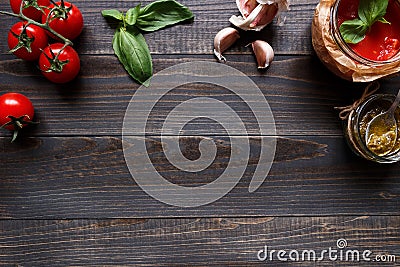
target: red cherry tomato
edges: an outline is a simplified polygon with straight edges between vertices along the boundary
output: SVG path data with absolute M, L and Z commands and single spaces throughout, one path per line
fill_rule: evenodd
M 34 114 L 34 108 L 30 100 L 25 96 L 21 94 L 17 93 L 6 93 L 0 97 L 0 125 L 7 129 L 12 131 L 20 129 L 26 125 L 24 122 L 31 122 L 33 118 Z M 20 127 L 13 123 L 9 123 L 13 120 L 11 117 L 18 119 L 20 123 Z M 8 123 L 11 124 L 4 125 Z
M 42 10 L 50 4 L 50 0 L 10 0 L 10 5 L 12 9 L 12 10 L 15 14 L 19 14 L 21 5 L 23 2 L 23 14 L 29 18 L 30 18 L 36 21 L 40 22 L 43 12 L 39 9 L 43 9 Z
M 27 22 L 18 22 L 13 25 L 8 34 L 8 45 L 13 54 L 18 57 L 22 59 L 30 61 L 37 60 L 41 54 L 41 50 L 45 48 L 48 44 L 48 37 L 44 29 L 37 26 L 31 24 L 26 27 Z M 17 50 L 13 51 L 14 48 L 18 48 Z M 32 50 L 29 53 L 28 49 Z
M 50 11 L 55 7 L 52 3 L 42 16 L 42 23 L 45 23 L 49 19 L 50 22 L 49 25 L 53 30 L 60 34 L 67 39 L 72 40 L 79 36 L 82 31 L 83 27 L 83 17 L 79 9 L 74 5 L 68 2 L 65 1 L 61 2 L 57 2 L 56 4 L 56 9 L 50 14 L 50 18 L 48 18 Z M 51 34 L 50 36 L 54 38 Z
M 45 48 L 42 53 L 39 59 L 39 66 L 42 71 L 43 75 L 49 80 L 55 83 L 64 83 L 68 82 L 72 80 L 76 77 L 79 72 L 80 68 L 80 61 L 78 53 L 70 46 L 66 46 L 62 51 L 63 46 L 65 46 L 61 43 L 54 43 Z

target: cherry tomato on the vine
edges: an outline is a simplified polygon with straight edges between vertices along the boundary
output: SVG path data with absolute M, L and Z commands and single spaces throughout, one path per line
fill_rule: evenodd
M 37 60 L 41 54 L 41 50 L 45 48 L 48 44 L 48 37 L 45 30 L 35 25 L 29 24 L 27 27 L 27 22 L 18 22 L 13 25 L 8 34 L 8 45 L 12 53 L 19 58 L 26 60 L 31 61 Z
M 49 7 L 42 16 L 42 23 L 46 23 L 47 20 L 49 20 L 49 26 L 55 31 L 60 34 L 67 39 L 72 40 L 79 36 L 82 31 L 83 27 L 83 17 L 79 9 L 74 5 L 66 1 L 56 2 L 56 5 L 52 4 Z M 50 12 L 51 12 L 49 19 L 48 17 Z M 55 37 L 50 34 L 53 38 Z
M 10 5 L 12 10 L 15 14 L 19 14 L 21 6 L 22 3 L 23 7 L 23 14 L 29 18 L 30 18 L 36 21 L 40 22 L 43 13 L 42 10 L 43 10 L 50 4 L 50 0 L 10 0 Z
M 66 46 L 63 50 L 64 44 L 60 43 L 54 43 L 45 48 L 40 56 L 39 61 L 39 67 L 46 78 L 51 81 L 55 83 L 64 83 L 68 82 L 72 80 L 78 75 L 80 68 L 80 61 L 78 53 L 70 46 Z

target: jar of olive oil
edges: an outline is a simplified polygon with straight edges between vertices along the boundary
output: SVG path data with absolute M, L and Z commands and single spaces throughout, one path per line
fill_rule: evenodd
M 347 141 L 351 149 L 358 155 L 369 160 L 380 163 L 393 163 L 400 160 L 400 106 L 395 111 L 397 131 L 396 135 L 396 129 L 385 134 L 384 138 L 378 138 L 372 135 L 368 138 L 366 136 L 366 132 L 370 121 L 376 116 L 388 110 L 395 99 L 395 95 L 381 94 L 375 94 L 368 97 L 359 104 L 357 108 L 350 112 L 344 128 Z

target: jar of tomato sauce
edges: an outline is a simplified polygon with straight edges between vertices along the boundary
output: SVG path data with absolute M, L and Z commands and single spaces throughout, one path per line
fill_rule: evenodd
M 359 0 L 337 0 L 332 9 L 331 29 L 335 40 L 339 46 L 346 55 L 355 60 L 364 64 L 373 66 L 380 65 L 398 60 L 400 57 L 400 53 L 398 53 L 400 49 L 400 3 L 396 0 L 389 0 L 387 10 L 384 18 L 390 23 L 385 23 L 376 21 L 366 33 L 363 40 L 356 44 L 349 44 L 345 42 L 339 30 L 340 26 L 344 21 L 358 18 L 358 10 Z
M 385 23 L 378 21 L 374 23 L 366 33 L 364 39 L 360 42 L 356 44 L 346 43 L 340 32 L 340 26 L 344 21 L 358 18 L 358 14 L 359 0 L 321 0 L 316 10 L 313 22 L 312 29 L 313 46 L 317 54 L 323 63 L 332 71 L 336 74 L 345 79 L 357 82 L 369 82 L 385 76 L 400 72 L 400 0 L 389 0 L 388 5 L 384 19 L 391 23 Z

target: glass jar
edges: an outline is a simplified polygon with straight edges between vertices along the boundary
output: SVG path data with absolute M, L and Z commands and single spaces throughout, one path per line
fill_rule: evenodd
M 399 105 L 395 111 L 395 116 L 397 123 L 397 132 L 398 132 L 394 147 L 385 155 L 381 156 L 369 148 L 365 137 L 368 124 L 375 116 L 389 109 L 395 98 L 395 95 L 381 94 L 376 94 L 367 98 L 354 110 L 350 113 L 348 119 L 345 123 L 344 128 L 345 136 L 350 147 L 357 155 L 369 160 L 380 163 L 393 163 L 400 160 L 400 107 Z
M 400 54 L 399 52 L 394 56 L 386 60 L 374 60 L 366 58 L 356 53 L 344 40 L 342 36 L 339 31 L 338 18 L 339 9 L 340 5 L 344 0 L 336 0 L 334 4 L 331 9 L 330 20 L 330 25 L 331 35 L 341 51 L 349 58 L 355 61 L 360 64 L 364 65 L 367 67 L 378 68 L 387 66 L 397 62 L 400 60 Z M 399 6 L 400 10 L 400 0 L 395 0 Z M 379 21 L 375 23 L 380 23 Z

